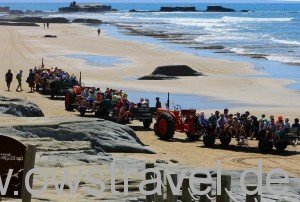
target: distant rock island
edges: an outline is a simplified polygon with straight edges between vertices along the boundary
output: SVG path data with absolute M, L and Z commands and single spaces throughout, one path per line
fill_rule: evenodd
M 221 6 L 207 6 L 207 10 L 205 11 L 210 12 L 235 12 L 235 10 L 230 8 L 226 8 Z
M 198 11 L 196 9 L 196 7 L 161 7 L 160 12 L 194 12 Z
M 6 6 L 4 7 L 0 7 L 0 12 L 9 12 L 10 11 L 10 7 Z
M 117 11 L 116 9 L 112 9 L 112 7 L 110 6 L 95 4 L 77 4 L 76 1 L 73 1 L 70 5 L 69 7 L 63 7 L 59 8 L 59 12 L 63 13 L 68 12 L 102 12 L 113 11 Z

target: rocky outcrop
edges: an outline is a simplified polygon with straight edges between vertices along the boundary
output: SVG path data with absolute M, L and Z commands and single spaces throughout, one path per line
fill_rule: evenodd
M 162 8 L 158 11 L 163 12 L 196 12 L 196 7 L 160 7 Z
M 42 111 L 38 106 L 33 103 L 26 100 L 18 99 L 12 99 L 0 96 L 0 114 L 7 114 L 20 117 L 43 117 L 44 115 Z
M 230 8 L 226 8 L 221 6 L 207 6 L 207 10 L 205 11 L 210 12 L 235 12 L 235 10 Z
M 86 4 L 81 5 L 77 4 L 74 0 L 70 5 L 69 7 L 63 7 L 59 8 L 59 12 L 63 13 L 68 12 L 102 12 L 113 11 L 117 11 L 116 9 L 112 9 L 112 7 L 111 6 L 101 5 L 84 5 Z
M 80 23 L 95 24 L 100 24 L 103 22 L 101 20 L 95 19 L 75 19 L 71 22 L 74 23 Z
M 0 134 L 9 134 L 24 138 L 49 138 L 62 143 L 59 144 L 73 148 L 71 142 L 77 143 L 81 141 L 85 145 L 84 148 L 89 147 L 97 153 L 123 152 L 130 153 L 155 153 L 146 147 L 139 139 L 134 131 L 130 127 L 101 119 L 75 118 L 71 118 L 66 121 L 65 118 L 51 118 L 51 120 L 40 124 L 6 126 L 0 127 Z M 45 146 L 43 150 L 45 150 Z
M 194 70 L 190 67 L 186 65 L 171 65 L 167 66 L 162 66 L 158 67 L 154 70 L 152 74 L 155 75 L 160 74 L 158 75 L 175 76 L 203 76 L 203 74 Z
M 169 76 L 158 74 L 155 75 L 153 74 L 149 75 L 146 75 L 139 78 L 138 80 L 165 80 L 178 79 L 178 78 L 173 76 Z

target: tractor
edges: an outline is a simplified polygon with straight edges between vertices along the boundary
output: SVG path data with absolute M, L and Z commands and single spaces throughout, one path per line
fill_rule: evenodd
M 169 140 L 173 137 L 175 132 L 186 133 L 188 138 L 192 138 L 194 137 L 201 138 L 198 134 L 199 131 L 197 125 L 197 120 L 198 118 L 196 114 L 196 110 L 194 109 L 184 109 L 184 110 L 178 105 L 174 106 L 174 110 L 164 109 L 161 108 L 157 109 L 156 120 L 157 120 L 154 126 L 154 131 L 155 133 L 160 139 L 165 140 Z

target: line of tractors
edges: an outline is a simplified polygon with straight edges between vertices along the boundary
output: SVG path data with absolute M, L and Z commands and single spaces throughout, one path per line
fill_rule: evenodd
M 171 110 L 169 106 L 169 93 L 166 108 L 160 108 L 156 109 L 155 107 L 143 106 L 132 108 L 130 112 L 130 120 L 140 120 L 145 128 L 150 128 L 154 118 L 156 120 L 154 127 L 154 133 L 162 140 L 171 140 L 176 132 L 181 133 L 185 133 L 189 139 L 197 140 L 203 137 L 203 142 L 206 147 L 213 147 L 218 138 L 224 147 L 229 145 L 234 136 L 227 132 L 222 132 L 217 135 L 214 129 L 203 128 L 196 124 L 198 117 L 196 109 L 183 109 L 178 105 L 174 106 L 174 109 Z M 83 116 L 87 113 L 94 113 L 96 117 L 102 118 L 114 121 L 117 121 L 117 115 L 114 110 L 115 103 L 109 100 L 105 100 L 96 108 L 87 108 L 83 106 L 77 101 L 81 99 L 82 93 L 86 87 L 81 83 L 81 73 L 79 82 L 72 86 L 63 84 L 64 85 L 54 85 L 53 89 L 49 89 L 51 97 L 58 96 L 64 96 L 65 105 L 65 109 L 69 111 L 78 110 L 81 116 Z M 258 148 L 263 153 L 268 153 L 274 146 L 278 151 L 282 151 L 286 149 L 288 145 L 296 146 L 299 138 L 299 129 L 292 128 L 285 132 L 284 136 L 280 139 L 272 138 L 266 135 L 266 131 L 260 131 L 258 137 Z

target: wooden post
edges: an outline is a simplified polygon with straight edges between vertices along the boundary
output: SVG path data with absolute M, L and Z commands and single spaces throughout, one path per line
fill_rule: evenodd
M 167 202 L 177 202 L 177 200 L 178 196 L 174 195 L 170 186 L 170 184 L 168 180 L 167 181 Z M 177 174 L 172 174 L 170 175 L 173 182 L 173 184 L 177 185 Z
M 161 178 L 162 185 L 161 188 L 161 195 L 158 195 L 157 192 L 154 196 L 154 202 L 163 202 L 164 200 L 163 201 L 164 190 L 163 186 L 164 180 L 164 170 L 160 170 Z M 157 187 L 157 184 L 156 185 Z
M 257 202 L 255 201 L 260 202 L 261 200 L 261 196 L 257 193 L 254 195 L 246 195 L 246 202 Z M 252 191 L 254 191 L 257 187 L 257 185 L 248 185 L 247 188 L 247 190 Z
M 192 198 L 189 192 L 189 178 L 185 178 L 183 179 L 182 188 L 182 200 L 180 201 L 187 202 L 192 202 Z
M 31 202 L 31 195 L 27 190 L 25 186 L 25 179 L 26 175 L 30 170 L 34 168 L 35 162 L 36 150 L 36 146 L 32 145 L 28 145 L 28 146 L 25 153 L 24 166 L 23 174 L 22 187 L 22 191 L 21 196 L 22 198 L 22 202 Z M 29 180 L 29 184 L 32 189 L 33 186 L 33 174 L 32 174 Z
M 210 202 L 211 200 L 205 195 L 201 195 L 200 198 L 200 202 Z M 210 186 L 211 188 L 211 184 L 207 184 L 201 183 L 200 186 L 200 191 L 203 191 L 207 189 L 207 187 L 209 187 Z M 211 190 L 207 195 L 211 196 Z
M 154 184 L 147 184 L 146 186 L 146 190 L 149 191 L 155 190 L 154 189 Z M 150 179 L 154 178 L 154 174 L 149 172 L 147 173 L 146 174 L 146 180 L 152 180 Z M 154 168 L 154 163 L 146 163 L 145 168 L 147 169 Z M 147 195 L 146 198 L 146 202 L 152 202 L 153 200 L 153 195 Z
M 221 195 L 217 195 L 217 199 L 216 202 L 230 202 L 230 197 L 227 193 L 225 189 L 227 189 L 229 192 L 231 189 L 231 175 L 221 175 Z

